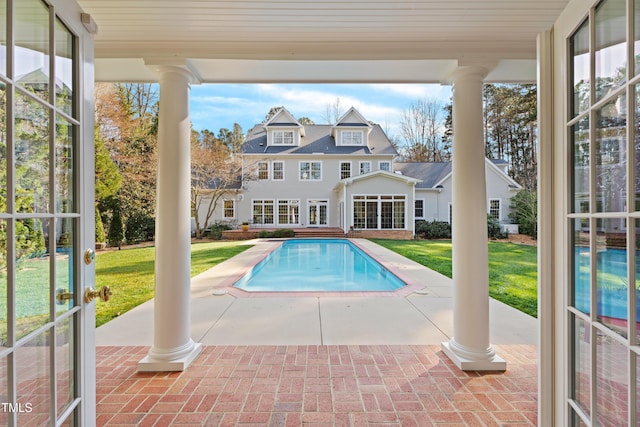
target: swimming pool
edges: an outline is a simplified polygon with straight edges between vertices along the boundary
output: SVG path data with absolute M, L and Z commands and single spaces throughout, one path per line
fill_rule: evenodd
M 233 285 L 236 287 L 251 292 L 311 292 L 392 291 L 406 285 L 402 281 L 347 239 L 296 239 L 285 241 L 243 277 Z
M 606 319 L 605 323 L 610 322 L 619 323 L 628 319 L 628 290 L 629 286 L 627 276 L 628 261 L 626 249 L 609 249 L 597 252 L 595 261 L 596 279 L 595 297 L 596 301 L 596 311 L 598 318 Z M 575 286 L 574 295 L 574 304 L 580 311 L 589 314 L 591 305 L 591 287 L 590 276 L 591 262 L 589 249 L 582 247 L 575 248 L 574 279 Z M 636 293 L 636 320 L 640 323 L 640 289 Z M 640 252 L 637 252 L 635 257 L 636 261 L 636 284 L 640 276 Z

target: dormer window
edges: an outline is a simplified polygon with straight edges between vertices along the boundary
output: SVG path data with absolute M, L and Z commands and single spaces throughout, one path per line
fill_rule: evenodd
M 342 145 L 364 145 L 364 135 L 363 131 L 357 130 L 344 130 L 341 132 L 342 136 Z
M 273 131 L 273 145 L 294 145 L 294 131 L 290 130 L 285 131 Z
M 370 132 L 372 131 L 372 125 L 356 110 L 352 107 L 333 125 L 331 133 L 337 146 L 356 146 L 363 147 L 368 146 L 369 142 L 368 140 Z

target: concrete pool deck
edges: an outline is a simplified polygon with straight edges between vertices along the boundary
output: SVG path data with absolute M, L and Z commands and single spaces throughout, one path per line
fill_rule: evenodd
M 449 340 L 453 333 L 452 280 L 367 240 L 351 239 L 356 243 L 410 285 L 395 292 L 364 292 L 344 294 L 328 293 L 248 293 L 229 287 L 279 243 L 268 240 L 249 241 L 254 247 L 191 279 L 191 335 L 194 341 L 209 345 L 436 345 Z M 153 299 L 96 329 L 96 346 L 151 346 L 153 339 Z M 492 344 L 537 344 L 538 324 L 537 319 L 490 298 L 490 327 Z M 227 292 L 222 295 L 214 295 L 214 291 Z

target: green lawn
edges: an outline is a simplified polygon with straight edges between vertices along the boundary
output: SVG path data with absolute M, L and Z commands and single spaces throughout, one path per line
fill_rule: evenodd
M 490 296 L 537 318 L 537 248 L 535 247 L 511 243 L 489 242 L 489 292 Z M 451 254 L 451 241 L 438 240 L 434 241 L 425 240 L 411 241 L 371 239 L 376 243 L 449 277 L 452 277 Z
M 110 286 L 113 293 L 108 303 L 97 302 L 96 309 L 96 327 L 101 325 L 154 297 L 154 270 L 155 248 L 150 247 L 98 253 L 96 257 L 96 288 L 98 289 L 104 285 Z M 240 242 L 208 242 L 191 244 L 191 273 L 192 277 L 216 265 L 251 247 Z

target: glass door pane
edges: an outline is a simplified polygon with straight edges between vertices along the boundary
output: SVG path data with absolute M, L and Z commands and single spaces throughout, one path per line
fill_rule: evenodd
M 79 297 L 81 265 L 78 247 L 82 240 L 92 242 L 92 236 L 81 235 L 81 200 L 78 190 L 79 172 L 82 165 L 79 155 L 80 123 L 74 117 L 77 113 L 76 73 L 83 70 L 76 57 L 76 36 L 53 14 L 54 10 L 41 0 L 0 0 L 0 161 L 0 261 L 0 350 L 4 350 L 0 359 L 0 401 L 11 405 L 8 410 L 0 411 L 0 425 L 68 425 L 78 419 L 75 410 L 82 401 L 79 370 L 81 345 L 76 330 L 80 319 L 85 320 Z M 64 21 L 82 27 L 74 9 L 74 14 Z M 93 192 L 92 172 L 85 180 L 89 194 Z M 91 141 L 87 141 L 84 153 L 92 160 Z M 15 75 L 8 74 L 6 63 L 14 64 Z M 49 22 L 55 22 L 55 46 Z M 11 132 L 7 132 L 6 119 L 12 117 Z M 95 209 L 92 205 L 86 212 L 91 218 Z M 67 7 L 56 4 L 56 13 Z M 51 90 L 51 82 L 55 82 L 55 97 Z M 96 406 L 92 403 L 86 409 L 90 412 Z M 68 411 L 69 417 L 61 416 Z
M 596 8 L 595 21 L 595 38 L 596 42 L 595 51 L 595 63 L 596 101 L 608 95 L 623 84 L 626 80 L 627 53 L 626 48 L 626 0 L 605 0 Z
M 19 0 L 14 3 L 15 11 L 15 53 L 16 59 L 15 64 L 15 78 L 18 84 L 45 101 L 49 101 L 50 66 L 49 9 L 41 0 Z

